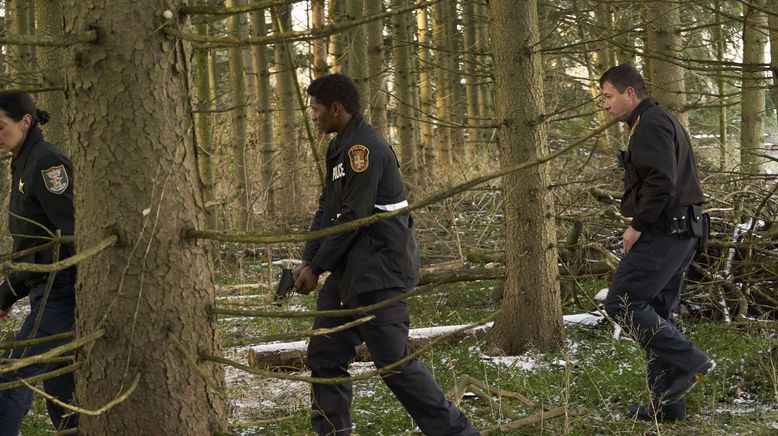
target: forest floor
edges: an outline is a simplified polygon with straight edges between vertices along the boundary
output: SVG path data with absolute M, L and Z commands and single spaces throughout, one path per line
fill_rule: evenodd
M 778 342 L 778 324 L 774 321 L 754 321 L 742 323 L 705 322 L 683 315 L 679 323 L 687 337 L 717 360 L 717 371 L 688 395 L 689 420 L 683 423 L 667 424 L 637 422 L 625 415 L 629 403 L 646 402 L 645 363 L 641 352 L 633 341 L 613 338 L 613 326 L 605 320 L 593 326 L 566 324 L 564 346 L 557 351 L 546 353 L 530 351 L 520 356 L 485 356 L 483 338 L 472 336 L 457 343 L 437 346 L 421 357 L 446 392 L 452 388 L 460 376 L 466 374 L 499 388 L 519 393 L 545 408 L 566 407 L 568 415 L 505 433 L 519 435 L 552 434 L 662 434 L 685 435 L 778 434 L 778 361 L 770 351 Z M 228 367 L 226 371 L 231 424 L 284 417 L 283 421 L 244 428 L 232 427 L 234 433 L 244 435 L 311 435 L 308 421 L 309 387 L 306 383 L 263 378 Z M 471 323 L 496 310 L 499 303 L 493 290 L 496 282 L 476 282 L 467 284 L 449 284 L 432 293 L 409 299 L 413 328 Z M 352 412 L 356 436 L 418 434 L 418 430 L 391 393 L 377 377 L 355 384 Z M 225 318 L 219 319 L 225 344 L 247 337 L 309 329 L 310 319 Z M 500 408 L 468 393 L 460 405 L 472 423 L 480 429 L 506 424 L 536 412 L 516 401 L 504 398 Z M 22 430 L 24 436 L 53 434 L 42 399 L 37 398 Z M 266 290 L 259 293 L 242 291 L 237 295 L 219 297 L 222 303 L 260 304 L 268 302 L 272 295 Z M 313 308 L 315 297 L 293 294 L 279 310 L 308 310 Z M 248 346 L 225 347 L 225 357 L 246 363 Z M 374 369 L 371 363 L 354 363 L 351 375 Z M 593 296 L 603 283 L 590 282 L 585 291 Z

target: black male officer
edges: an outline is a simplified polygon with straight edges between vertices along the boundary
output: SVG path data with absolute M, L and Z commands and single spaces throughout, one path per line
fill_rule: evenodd
M 631 131 L 628 147 L 621 160 L 625 169 L 625 189 L 621 204 L 622 215 L 633 218 L 623 235 L 624 256 L 614 276 L 605 304 L 606 312 L 636 338 L 646 352 L 649 385 L 652 392 L 651 406 L 632 407 L 631 414 L 644 420 L 678 421 L 686 418 L 685 396 L 701 376 L 710 372 L 716 365 L 708 356 L 685 338 L 676 327 L 672 312 L 677 306 L 685 273 L 704 235 L 704 218 L 700 206 L 704 200 L 688 135 L 676 118 L 657 104 L 656 100 L 647 95 L 644 79 L 636 69 L 628 64 L 607 69 L 600 79 L 605 109 L 614 117 L 627 123 Z
M 324 133 L 338 133 L 327 149 L 327 178 L 311 228 L 315 230 L 350 221 L 384 211 L 398 210 L 408 205 L 395 154 L 384 138 L 360 117 L 357 88 L 347 76 L 333 74 L 314 80 L 309 87 L 311 118 Z M 295 289 L 306 294 L 315 288 L 320 274 L 327 270 L 330 274 L 320 291 L 317 301 L 317 310 L 353 308 L 375 304 L 400 295 L 418 283 L 419 256 L 410 215 L 401 215 L 366 227 L 329 236 L 306 244 L 302 264 L 294 270 Z M 350 329 L 325 336 L 316 336 L 311 339 L 307 353 L 308 364 L 314 377 L 349 377 L 348 366 L 355 354 L 355 345 L 365 342 L 377 367 L 381 368 L 408 356 L 407 342 L 409 325 L 409 312 L 405 301 L 401 300 L 369 313 L 376 319 Z M 418 360 L 414 359 L 394 369 L 382 378 L 422 431 L 428 435 L 478 435 L 461 411 L 450 403 L 426 367 Z M 350 383 L 337 384 L 312 384 L 312 428 L 320 435 L 350 435 L 352 430 L 350 412 L 352 388 Z M 352 321 L 352 317 L 319 317 L 314 320 L 314 328 L 332 327 Z

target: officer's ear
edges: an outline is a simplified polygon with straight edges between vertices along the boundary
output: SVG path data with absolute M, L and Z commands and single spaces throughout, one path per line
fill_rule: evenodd
M 345 113 L 345 110 L 343 106 L 340 102 L 334 101 L 331 106 L 332 112 L 335 117 L 338 117 Z
M 32 124 L 33 120 L 31 115 L 29 114 L 24 114 L 22 119 L 21 121 L 22 125 L 22 129 L 26 132 L 30 127 Z

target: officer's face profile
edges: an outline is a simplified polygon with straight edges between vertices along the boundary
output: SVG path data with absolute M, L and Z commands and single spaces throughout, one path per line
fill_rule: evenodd
M 32 122 L 32 117 L 26 113 L 20 121 L 16 121 L 9 117 L 4 111 L 0 110 L 0 154 L 10 153 L 17 154 L 27 134 L 27 132 Z
M 329 133 L 336 131 L 334 126 L 335 116 L 333 112 L 332 107 L 334 104 L 329 107 L 317 100 L 315 96 L 310 96 L 309 109 L 311 119 L 322 132 Z
M 603 104 L 603 108 L 613 117 L 621 121 L 626 121 L 632 111 L 636 105 L 636 97 L 634 88 L 630 87 L 625 88 L 622 93 L 611 83 L 607 81 L 602 84 Z

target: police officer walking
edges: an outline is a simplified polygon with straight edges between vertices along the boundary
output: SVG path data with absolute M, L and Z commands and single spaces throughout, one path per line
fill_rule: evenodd
M 309 87 L 311 118 L 324 133 L 338 133 L 328 146 L 326 185 L 321 194 L 311 230 L 321 229 L 385 211 L 392 211 L 408 206 L 396 156 L 386 140 L 360 116 L 357 90 L 350 78 L 334 74 L 314 80 Z M 309 293 L 316 287 L 319 275 L 325 271 L 331 272 L 320 291 L 317 301 L 317 310 L 353 308 L 375 304 L 400 295 L 418 284 L 419 255 L 411 216 L 402 215 L 362 228 L 324 237 L 306 244 L 301 265 L 294 270 L 295 288 L 302 293 Z M 311 338 L 307 352 L 308 364 L 314 377 L 347 377 L 349 363 L 355 355 L 355 346 L 365 341 L 377 368 L 381 368 L 408 356 L 409 311 L 405 300 L 400 301 L 370 312 L 376 319 L 344 331 Z M 428 435 L 479 435 L 461 411 L 450 403 L 426 367 L 415 358 L 393 370 L 382 378 L 423 432 Z M 350 411 L 352 396 L 352 384 L 312 384 L 312 427 L 318 435 L 350 435 L 352 430 Z M 314 328 L 336 327 L 357 317 L 319 317 L 314 320 Z
M 621 203 L 622 215 L 633 218 L 623 235 L 624 255 L 613 278 L 605 304 L 605 311 L 629 332 L 645 350 L 648 367 L 648 378 L 652 399 L 650 406 L 633 406 L 630 412 L 636 418 L 645 420 L 678 421 L 686 418 L 685 396 L 695 384 L 699 376 L 710 372 L 716 365 L 706 354 L 687 340 L 677 329 L 672 311 L 677 307 L 685 273 L 707 231 L 700 205 L 704 202 L 688 134 L 672 114 L 660 107 L 654 98 L 648 96 L 643 77 L 632 65 L 620 65 L 608 69 L 599 80 L 604 98 L 604 109 L 614 117 L 628 124 L 630 135 L 628 147 L 620 159 L 625 170 L 624 191 Z
M 45 124 L 49 118 L 48 112 L 36 108 L 30 96 L 22 93 L 0 95 L 0 153 L 13 153 L 9 215 L 9 229 L 13 239 L 13 253 L 26 253 L 13 257 L 15 262 L 50 264 L 54 259 L 53 247 L 34 249 L 45 244 L 58 229 L 62 235 L 73 235 L 74 227 L 72 168 L 70 159 L 44 139 L 38 124 Z M 6 319 L 12 305 L 24 296 L 29 296 L 31 310 L 15 339 L 26 340 L 72 331 L 74 324 L 75 292 L 75 267 L 57 272 L 48 296 L 44 301 L 48 273 L 17 272 L 9 274 L 0 285 L 0 318 Z M 0 391 L 0 436 L 17 436 L 24 417 L 31 407 L 32 391 L 25 386 Z M 73 395 L 74 385 L 73 375 L 69 373 L 43 382 L 45 392 L 63 402 L 71 402 Z M 29 365 L 11 373 L 0 373 L 0 384 L 28 378 L 64 367 L 65 363 L 48 362 Z M 48 413 L 56 429 L 76 427 L 76 417 L 54 402 L 47 401 Z M 64 343 L 64 340 L 11 349 L 2 357 L 16 359 L 40 354 Z M 73 255 L 73 247 L 61 244 L 58 255 L 59 261 Z M 41 310 L 40 322 L 36 327 L 36 319 Z

